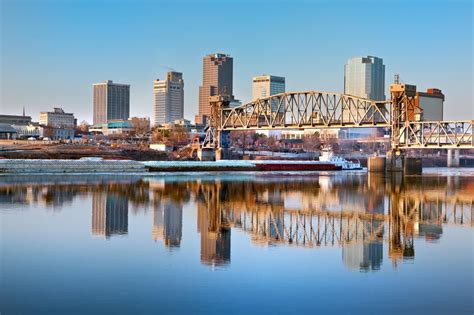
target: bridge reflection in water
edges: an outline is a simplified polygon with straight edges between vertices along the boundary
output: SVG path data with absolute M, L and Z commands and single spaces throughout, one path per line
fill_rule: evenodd
M 384 256 L 384 243 L 388 243 L 388 256 L 395 267 L 400 261 L 415 258 L 415 239 L 420 238 L 432 243 L 441 238 L 446 224 L 473 228 L 474 194 L 474 185 L 470 177 L 442 177 L 434 176 L 412 177 L 376 177 L 369 175 L 326 176 L 314 174 L 306 177 L 274 176 L 261 178 L 249 175 L 155 178 L 120 180 L 89 180 L 83 183 L 78 179 L 65 183 L 44 179 L 40 181 L 10 185 L 0 185 L 0 203 L 43 203 L 55 209 L 81 195 L 92 195 L 92 215 L 91 234 L 108 238 L 128 233 L 129 212 L 135 213 L 152 210 L 151 238 L 155 241 L 162 241 L 167 248 L 177 248 L 181 245 L 183 225 L 183 206 L 190 203 L 197 206 L 197 231 L 200 235 L 201 251 L 201 262 L 206 265 L 217 266 L 231 263 L 231 232 L 234 228 L 249 234 L 252 243 L 259 246 L 289 246 L 311 248 L 330 246 L 342 247 L 342 261 L 348 268 L 365 271 L 380 269 Z

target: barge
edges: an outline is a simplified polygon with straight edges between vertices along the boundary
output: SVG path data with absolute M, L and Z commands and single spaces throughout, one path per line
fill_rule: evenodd
M 177 172 L 222 171 L 338 171 L 343 169 L 342 165 L 338 165 L 329 162 L 311 161 L 281 160 L 222 160 L 218 161 L 151 161 L 143 162 L 146 168 L 151 172 Z
M 256 165 L 257 170 L 262 171 L 337 171 L 343 169 L 342 165 L 338 165 L 333 163 L 328 162 L 312 161 L 301 161 L 283 160 L 279 161 L 271 160 L 259 160 L 255 161 L 251 161 Z

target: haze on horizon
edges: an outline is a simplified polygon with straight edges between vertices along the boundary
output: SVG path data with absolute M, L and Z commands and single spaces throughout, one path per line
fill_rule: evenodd
M 251 77 L 265 73 L 286 77 L 286 91 L 313 90 L 343 92 L 344 78 L 344 65 L 348 58 L 359 55 L 371 55 L 383 58 L 386 69 L 386 93 L 395 73 L 399 74 L 403 82 L 417 85 L 419 92 L 432 87 L 441 89 L 446 97 L 444 112 L 444 119 L 474 119 L 472 67 L 473 4 L 470 0 L 443 1 L 340 1 L 177 1 L 173 3 L 161 1 L 69 1 L 1 0 L 1 114 L 21 114 L 24 105 L 27 114 L 38 120 L 39 112 L 58 107 L 75 114 L 78 119 L 92 122 L 92 84 L 107 80 L 131 85 L 131 116 L 152 116 L 153 96 L 153 80 L 164 77 L 171 68 L 183 73 L 185 88 L 185 118 L 193 120 L 198 108 L 198 89 L 202 76 L 202 57 L 209 53 L 220 52 L 230 54 L 234 59 L 234 95 L 244 103 L 251 99 Z

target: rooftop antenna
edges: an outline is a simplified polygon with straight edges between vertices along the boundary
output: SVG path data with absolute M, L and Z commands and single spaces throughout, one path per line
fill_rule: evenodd
M 400 78 L 399 74 L 395 74 L 394 77 L 394 84 L 400 84 Z

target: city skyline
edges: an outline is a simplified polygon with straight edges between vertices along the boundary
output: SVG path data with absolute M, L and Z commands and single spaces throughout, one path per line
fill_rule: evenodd
M 394 74 L 399 73 L 403 82 L 417 85 L 418 90 L 424 91 L 428 88 L 440 88 L 446 96 L 444 119 L 460 119 L 473 116 L 472 89 L 472 3 L 460 0 L 456 6 L 434 1 L 429 8 L 421 4 L 410 5 L 411 10 L 373 2 L 371 12 L 366 12 L 357 5 L 341 1 L 334 4 L 301 2 L 298 6 L 284 2 L 276 3 L 268 14 L 284 14 L 281 32 L 271 34 L 266 40 L 252 39 L 253 28 L 237 23 L 226 23 L 224 12 L 231 9 L 245 20 L 258 21 L 258 8 L 264 7 L 265 1 L 256 2 L 256 10 L 248 10 L 249 2 L 227 4 L 217 7 L 208 2 L 197 5 L 185 2 L 162 5 L 167 9 L 188 8 L 181 12 L 184 22 L 173 35 L 152 30 L 153 21 L 171 19 L 163 13 L 150 13 L 150 3 L 141 2 L 131 8 L 122 2 L 112 8 L 109 17 L 103 21 L 101 14 L 108 8 L 106 4 L 87 2 L 66 5 L 60 2 L 42 3 L 23 1 L 3 1 L 2 6 L 2 81 L 1 114 L 21 114 L 24 105 L 27 113 L 37 120 L 39 112 L 57 106 L 75 114 L 79 122 L 85 120 L 92 124 L 92 84 L 108 79 L 131 85 L 130 116 L 152 117 L 153 93 L 149 83 L 170 67 L 179 69 L 187 79 L 187 92 L 185 96 L 185 118 L 192 120 L 198 109 L 198 88 L 200 84 L 202 57 L 212 52 L 223 52 L 234 57 L 234 95 L 244 103 L 251 100 L 251 78 L 262 73 L 277 73 L 287 78 L 287 91 L 313 90 L 343 92 L 344 62 L 354 56 L 373 55 L 384 59 L 386 67 L 385 86 L 392 82 Z M 403 33 L 424 43 L 413 50 L 402 44 L 394 47 L 390 43 L 395 40 L 403 42 Z M 213 32 L 212 25 L 222 23 L 230 36 L 205 36 Z M 136 26 L 119 24 L 120 19 L 126 17 L 141 21 Z M 95 12 L 85 25 L 79 18 L 93 8 Z M 121 50 L 117 49 L 118 38 L 134 44 Z M 385 22 L 395 16 L 400 23 L 395 27 Z M 336 12 L 340 15 L 337 22 L 329 19 L 329 12 Z M 33 80 L 37 83 L 24 92 L 26 80 Z M 118 60 L 128 57 L 129 63 L 116 67 Z M 105 23 L 110 23 L 112 27 L 94 32 Z M 296 9 L 301 17 L 297 20 L 290 17 Z M 424 15 L 414 18 L 413 14 L 417 10 L 423 10 Z M 307 38 L 313 38 L 318 44 L 307 43 Z M 102 36 L 110 33 L 110 40 L 104 41 Z M 144 40 L 156 36 L 152 44 Z M 380 13 L 376 16 L 368 16 L 375 10 Z M 373 29 L 373 23 L 384 25 Z M 117 34 L 110 32 L 118 26 Z M 90 48 L 98 46 L 102 52 Z M 49 23 L 38 23 L 47 18 Z M 135 38 L 138 31 L 145 33 Z M 194 25 L 197 19 L 204 22 Z M 354 16 L 362 17 L 355 22 Z M 298 58 L 288 58 L 292 54 Z

